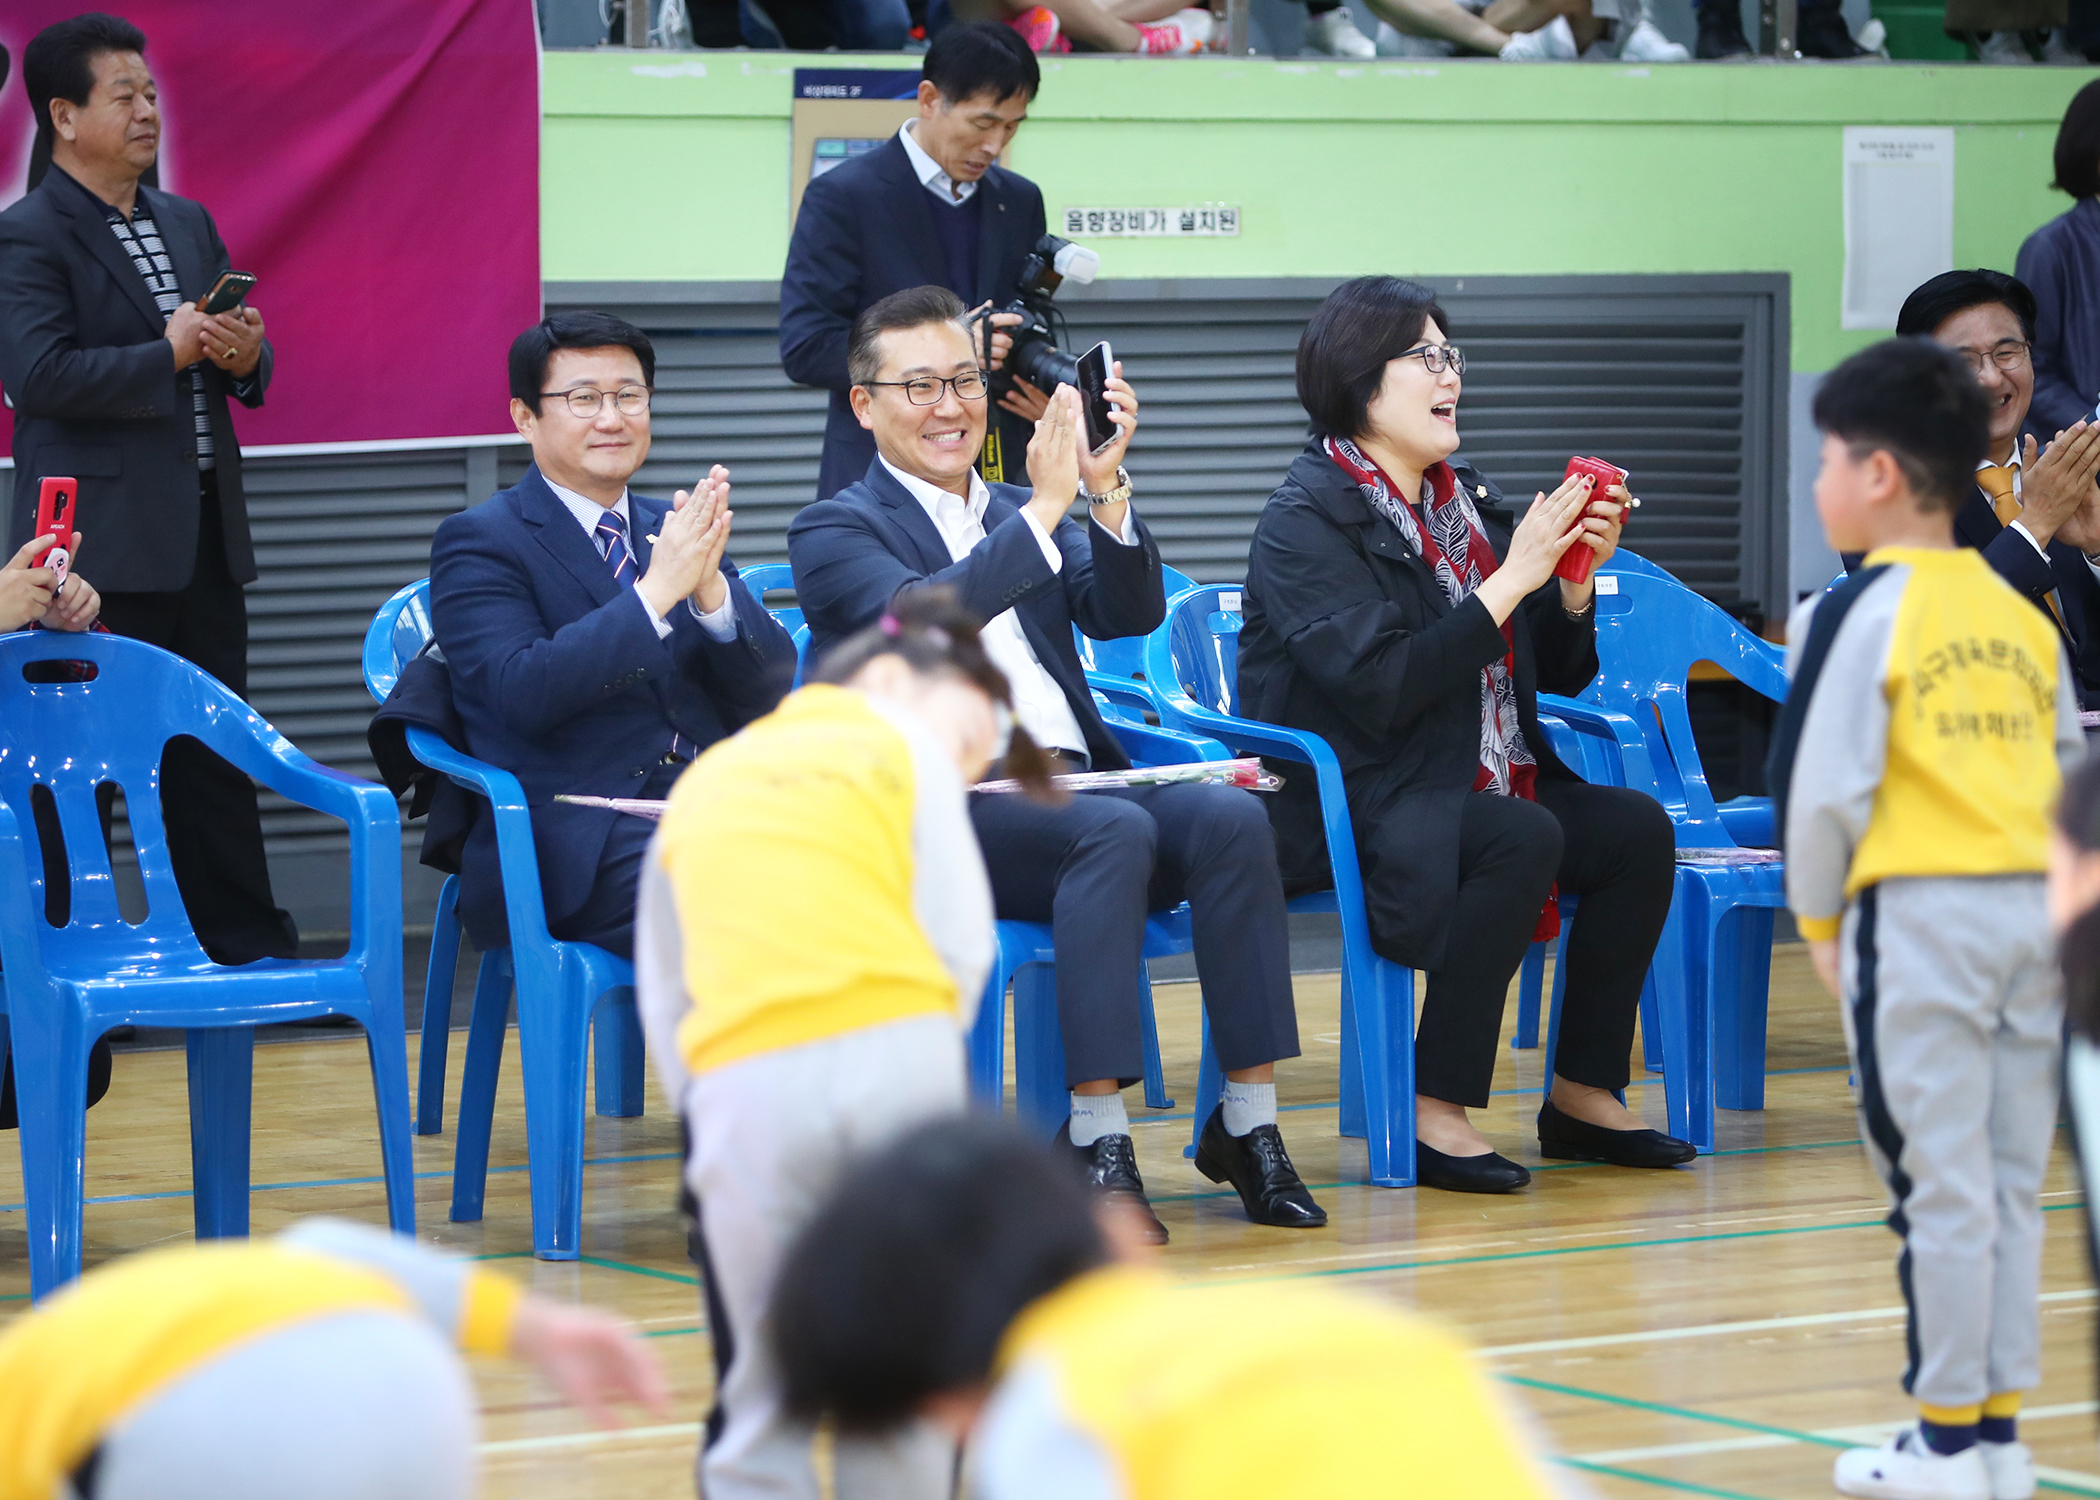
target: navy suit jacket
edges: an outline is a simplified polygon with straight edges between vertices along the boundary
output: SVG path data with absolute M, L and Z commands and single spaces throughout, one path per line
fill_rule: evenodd
M 949 281 L 934 219 L 936 208 L 902 144 L 895 138 L 809 182 L 796 219 L 781 286 L 780 339 L 782 363 L 791 380 L 831 391 L 817 497 L 820 501 L 857 482 L 875 456 L 873 437 L 855 419 L 848 400 L 847 345 L 852 323 L 863 310 L 896 291 Z M 971 308 L 989 300 L 1001 305 L 1015 297 L 1020 266 L 1046 229 L 1042 195 L 1034 183 L 995 165 L 977 185 L 983 200 L 976 287 L 954 289 Z M 1031 426 L 993 407 L 1010 472 L 1019 474 Z
M 2002 578 L 2046 613 L 2049 609 L 2046 596 L 2054 588 L 2064 614 L 2058 629 L 2078 680 L 2080 702 L 2085 709 L 2100 708 L 2100 588 L 2078 547 L 2051 539 L 2046 561 L 2026 538 L 1999 523 L 1988 497 L 1979 487 L 1955 517 L 1955 534 L 1959 544 L 1978 550 Z
M 1159 548 L 1142 521 L 1136 521 L 1137 545 L 1126 545 L 1095 525 L 1061 520 L 1051 535 L 1062 556 L 1061 572 L 1052 572 L 1021 510 L 1031 492 L 1015 485 L 993 484 L 983 523 L 987 537 L 961 562 L 951 562 L 947 544 L 924 509 L 878 459 L 861 482 L 802 510 L 790 526 L 788 541 L 798 603 L 812 632 L 811 659 L 846 637 L 876 622 L 900 593 L 922 586 L 947 586 L 982 620 L 1013 608 L 1039 661 L 1063 691 L 1084 733 L 1094 769 L 1123 769 L 1132 764 L 1094 706 L 1073 636 L 1074 625 L 1096 640 L 1148 634 L 1164 620 L 1165 602 Z
M 672 634 L 661 639 L 634 587 L 618 585 L 596 546 L 533 466 L 517 485 L 441 522 L 432 545 L 430 608 L 469 754 L 517 775 L 530 806 L 544 901 L 551 922 L 575 913 L 588 898 L 608 832 L 621 814 L 554 803 L 555 794 L 635 795 L 669 749 L 675 731 L 699 751 L 774 708 L 791 684 L 796 661 L 792 641 L 723 560 L 739 628 L 733 640 L 718 643 L 682 603 L 667 618 Z M 506 929 L 492 818 L 480 818 L 463 850 L 458 911 L 477 947 L 490 947 Z M 647 572 L 653 535 L 670 509 L 668 502 L 629 493 L 630 539 L 639 569 Z

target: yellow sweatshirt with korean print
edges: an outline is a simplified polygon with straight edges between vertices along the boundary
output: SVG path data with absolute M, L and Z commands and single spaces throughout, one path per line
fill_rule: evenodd
M 2050 821 L 2065 769 L 2084 753 L 2075 681 L 2052 620 L 1998 577 L 1979 552 L 1961 548 L 1885 547 L 1868 554 L 1861 567 L 1882 569 L 1850 602 L 1811 681 L 1798 675 L 1817 614 L 1830 600 L 1813 597 L 1794 612 L 1788 634 L 1794 694 L 1810 694 L 1793 755 L 1785 827 L 1787 897 L 1805 937 L 1835 938 L 1846 904 L 1859 890 L 1891 877 L 2040 874 L 2046 867 Z

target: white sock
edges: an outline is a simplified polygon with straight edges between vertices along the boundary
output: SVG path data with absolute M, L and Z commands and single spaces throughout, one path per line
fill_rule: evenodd
M 1276 1092 L 1274 1083 L 1239 1083 L 1227 1079 L 1221 1095 L 1224 1127 L 1230 1136 L 1240 1137 L 1263 1125 L 1275 1125 L 1277 1118 Z
M 1129 1122 L 1122 1095 L 1118 1092 L 1104 1095 L 1070 1095 L 1070 1139 L 1075 1146 L 1089 1147 L 1105 1135 L 1129 1135 Z

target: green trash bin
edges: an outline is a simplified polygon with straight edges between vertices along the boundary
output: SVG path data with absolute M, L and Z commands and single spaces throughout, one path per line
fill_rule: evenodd
M 1971 56 L 1967 45 L 1946 36 L 1944 29 L 1945 8 L 1938 4 L 1900 4 L 1874 0 L 1871 13 L 1887 26 L 1887 46 L 1891 58 L 1901 60 L 1934 61 L 1967 61 Z

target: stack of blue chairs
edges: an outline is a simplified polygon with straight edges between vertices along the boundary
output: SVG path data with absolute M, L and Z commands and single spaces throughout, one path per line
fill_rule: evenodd
M 584 1072 L 595 1026 L 597 1112 L 604 1116 L 637 1117 L 643 1110 L 644 1054 L 630 963 L 592 944 L 555 941 L 548 932 L 527 802 L 515 776 L 470 757 L 427 730 L 410 727 L 406 742 L 418 761 L 484 799 L 495 823 L 511 945 L 482 954 L 471 1015 L 455 1151 L 452 1220 L 471 1223 L 482 1216 L 495 1095 L 515 982 L 523 1069 L 534 1254 L 544 1260 L 574 1260 L 580 1252 L 584 1134 Z M 453 980 L 460 939 L 456 877 L 447 878 L 437 902 L 425 991 L 416 1130 L 425 1135 L 441 1130 Z M 401 588 L 375 616 L 366 636 L 363 665 L 368 692 L 383 702 L 405 663 L 430 642 L 427 578 Z
M 381 787 L 315 763 L 297 750 L 225 686 L 169 652 L 115 635 L 24 632 L 0 637 L 0 965 L 6 976 L 0 1042 L 14 1051 L 33 1296 L 42 1297 L 80 1274 L 87 1076 L 90 1047 L 109 1028 L 123 1024 L 186 1028 L 196 1233 L 199 1238 L 245 1235 L 248 1225 L 252 1058 L 256 1025 L 339 1015 L 355 1019 L 366 1031 L 391 1226 L 412 1235 L 415 1225 L 401 980 L 400 821 L 393 798 Z M 217 965 L 205 955 L 189 923 L 169 858 L 157 787 L 165 745 L 174 735 L 192 736 L 273 791 L 348 824 L 351 864 L 351 937 L 344 958 Z M 148 911 L 136 925 L 121 916 L 97 796 L 103 786 L 122 788 Z M 53 926 L 43 860 L 23 835 L 40 802 L 61 830 L 69 890 L 66 921 Z

